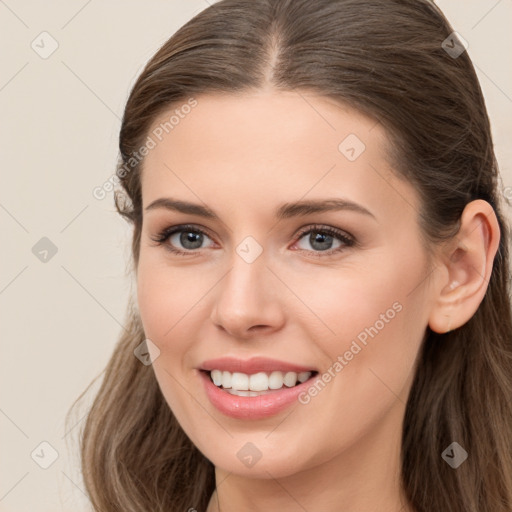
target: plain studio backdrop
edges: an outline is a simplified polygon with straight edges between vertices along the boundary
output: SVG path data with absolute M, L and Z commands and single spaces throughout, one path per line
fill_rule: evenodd
M 0 402 L 1 457 L 0 462 L 0 511 L 17 512 L 87 511 L 91 507 L 84 493 L 79 466 L 76 441 L 83 416 L 75 419 L 68 431 L 63 420 L 71 404 L 88 383 L 102 371 L 112 351 L 124 320 L 126 302 L 134 287 L 124 271 L 130 254 L 130 228 L 115 211 L 112 192 L 106 192 L 104 199 L 94 197 L 93 190 L 109 181 L 115 171 L 120 121 L 129 90 L 146 62 L 166 39 L 188 20 L 209 5 L 206 0 L 129 1 L 55 0 L 50 2 L 0 0 L 0 36 L 3 49 L 0 88 L 2 163 L 1 167 L 0 214 L 3 251 L 0 278 L 1 337 Z M 512 70 L 509 59 L 512 48 L 512 0 L 441 0 L 437 1 L 456 31 L 465 39 L 483 89 L 491 121 L 495 146 L 503 180 L 503 188 L 512 197 Z

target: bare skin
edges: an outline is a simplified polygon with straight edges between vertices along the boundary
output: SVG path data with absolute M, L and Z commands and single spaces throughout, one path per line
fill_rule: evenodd
M 354 110 L 314 94 L 267 90 L 243 95 L 206 95 L 197 97 L 197 105 L 146 155 L 142 180 L 144 217 L 137 277 L 138 302 L 145 333 L 161 352 L 152 365 L 163 394 L 184 431 L 215 467 L 217 488 L 209 503 L 208 512 L 252 511 L 413 512 L 400 486 L 400 443 L 403 418 L 417 355 L 427 327 L 442 333 L 468 322 L 483 298 L 499 241 L 499 228 L 491 205 L 478 199 L 465 208 L 458 237 L 437 250 L 435 260 L 430 263 L 421 241 L 417 215 L 421 204 L 411 184 L 397 178 L 386 158 L 386 134 L 381 125 Z M 214 407 L 206 396 L 196 368 L 206 359 L 231 355 L 244 359 L 258 355 L 311 366 L 332 377 L 320 392 L 274 416 L 254 421 L 229 418 Z M 275 212 L 283 203 L 343 197 L 371 213 L 347 209 L 276 219 Z M 162 196 L 207 206 L 217 214 L 218 220 L 161 208 L 145 209 Z M 153 240 L 163 228 L 188 224 L 206 231 L 199 249 L 183 245 L 178 232 L 159 245 Z M 236 249 L 249 236 L 263 251 L 249 264 Z M 249 442 L 256 446 L 262 457 L 249 468 L 236 453 Z M 356 241 L 352 245 L 334 235 L 322 241 L 317 235 L 327 226 Z M 367 340 L 355 354 L 354 343 L 366 334 Z M 185 256 L 170 253 L 166 247 L 188 252 Z M 301 235 L 301 229 L 315 226 L 314 232 Z M 342 356 L 342 370 L 333 368 Z

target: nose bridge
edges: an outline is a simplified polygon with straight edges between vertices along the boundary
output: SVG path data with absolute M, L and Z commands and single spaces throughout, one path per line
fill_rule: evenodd
M 229 310 L 234 313 L 238 312 L 243 315 L 248 314 L 251 310 L 261 306 L 261 302 L 265 293 L 265 282 L 269 276 L 265 276 L 268 271 L 262 256 L 251 262 L 247 262 L 237 254 L 233 254 L 231 269 L 227 274 L 221 287 L 221 295 L 218 302 L 228 306 Z
M 272 285 L 269 281 L 273 276 L 266 266 L 266 260 L 262 253 L 253 259 L 245 257 L 250 251 L 239 253 L 240 249 L 248 249 L 242 242 L 233 256 L 230 270 L 220 282 L 213 311 L 213 321 L 230 333 L 237 336 L 243 337 L 251 327 L 258 326 L 276 327 L 282 319 L 280 314 L 279 307 L 272 292 Z

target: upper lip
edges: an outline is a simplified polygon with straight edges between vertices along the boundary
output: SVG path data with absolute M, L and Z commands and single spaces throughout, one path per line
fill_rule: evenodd
M 254 357 L 247 360 L 244 360 L 233 357 L 225 357 L 221 358 L 206 360 L 200 365 L 199 369 L 209 371 L 216 369 L 221 371 L 238 372 L 248 374 L 252 374 L 260 372 L 270 372 L 274 371 L 293 372 L 299 373 L 302 372 L 312 372 L 317 370 L 312 368 L 297 364 L 264 357 Z

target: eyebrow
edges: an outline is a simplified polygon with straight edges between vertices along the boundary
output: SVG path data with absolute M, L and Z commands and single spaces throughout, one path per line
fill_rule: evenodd
M 305 200 L 283 204 L 276 210 L 275 215 L 278 220 L 282 220 L 302 216 L 331 211 L 337 211 L 346 210 L 351 211 L 375 218 L 375 216 L 367 209 L 361 205 L 350 200 L 339 198 L 329 198 L 320 200 Z M 221 220 L 212 210 L 205 206 L 185 201 L 164 197 L 155 200 L 145 208 L 145 211 L 160 209 L 164 209 L 189 214 L 195 215 L 215 220 Z

